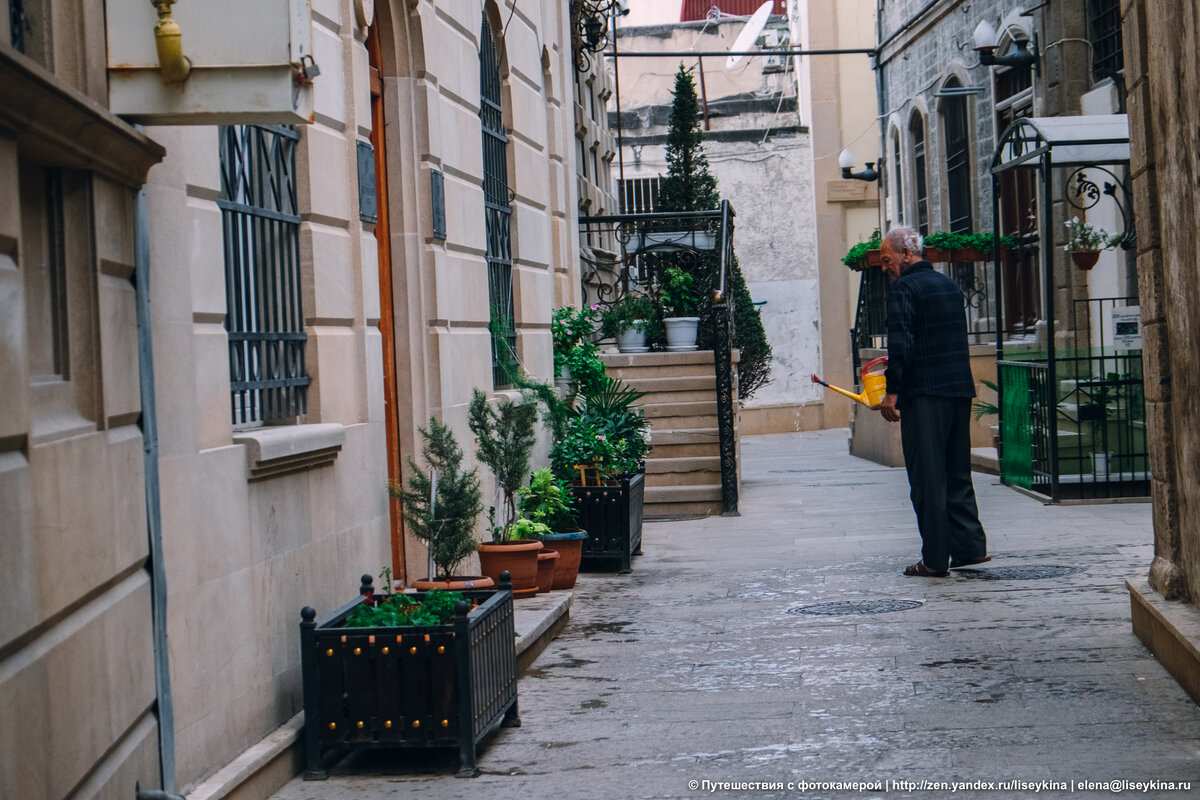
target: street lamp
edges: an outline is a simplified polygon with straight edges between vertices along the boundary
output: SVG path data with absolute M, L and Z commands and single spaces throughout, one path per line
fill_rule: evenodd
M 1016 68 L 1033 67 L 1034 75 L 1040 75 L 1040 65 L 1037 45 L 1036 32 L 1032 41 L 1027 39 L 1013 39 L 1013 46 L 1016 51 L 1002 56 L 993 55 L 998 43 L 998 36 L 994 27 L 986 20 L 981 20 L 973 32 L 974 48 L 979 55 L 981 65 L 990 66 L 1006 66 Z
M 866 169 L 859 172 L 850 172 L 854 164 L 854 157 L 849 148 L 845 148 L 841 153 L 839 157 L 839 165 L 841 169 L 843 179 L 851 179 L 872 182 L 877 180 L 879 176 L 878 172 L 874 168 L 875 162 L 866 162 Z

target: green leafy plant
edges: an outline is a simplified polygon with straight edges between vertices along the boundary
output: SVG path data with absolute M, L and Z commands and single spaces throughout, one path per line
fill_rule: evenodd
M 1114 235 L 1102 228 L 1092 225 L 1076 216 L 1070 220 L 1066 220 L 1064 224 L 1068 231 L 1068 237 L 1063 249 L 1069 252 L 1109 250 L 1125 238 L 1123 234 Z
M 554 472 L 560 479 L 575 482 L 579 477 L 576 466 L 597 467 L 602 477 L 608 478 L 636 471 L 649 450 L 648 427 L 642 412 L 633 405 L 646 394 L 629 387 L 619 380 L 607 378 L 601 390 L 580 397 L 577 410 L 567 418 L 563 434 L 551 448 L 551 459 Z
M 562 532 L 577 529 L 576 512 L 569 502 L 569 490 L 564 481 L 556 477 L 552 469 L 547 466 L 534 471 L 528 485 L 518 489 L 520 513 L 522 517 L 535 522 L 545 524 L 551 532 Z
M 1001 410 L 998 405 L 978 399 L 972 403 L 972 413 L 973 417 L 977 422 L 986 416 L 997 416 Z M 997 402 L 999 402 L 999 389 L 997 384 L 987 379 L 981 379 L 980 382 L 997 394 Z
M 645 334 L 648 340 L 653 340 L 661 336 L 659 316 L 652 300 L 643 294 L 626 293 L 619 301 L 602 313 L 601 335 L 606 338 L 615 337 L 630 329 L 634 329 Z
M 423 593 L 419 598 L 401 593 L 380 597 L 370 597 L 352 609 L 345 622 L 345 627 L 357 627 L 436 626 L 449 624 L 454 620 L 458 604 L 464 602 L 465 598 L 460 592 L 435 589 Z
M 664 317 L 686 317 L 695 316 L 699 309 L 701 296 L 696 286 L 696 281 L 693 275 L 676 266 L 670 266 L 663 269 L 660 286 L 658 288 L 658 297 Z
M 521 486 L 528 471 L 533 448 L 536 442 L 534 428 L 537 417 L 537 406 L 531 401 L 513 402 L 505 399 L 492 406 L 483 392 L 475 388 L 468 409 L 468 426 L 477 439 L 476 458 L 491 469 L 503 494 L 503 521 L 499 529 L 493 528 L 493 540 L 499 542 L 508 541 L 508 529 L 517 520 L 515 500 L 517 489 Z
M 882 239 L 879 229 L 875 229 L 871 236 L 868 240 L 858 242 L 850 248 L 842 260 L 844 264 L 854 270 L 859 271 L 866 268 L 868 251 L 880 248 Z
M 592 339 L 600 314 L 599 305 L 594 305 L 589 309 L 566 307 L 555 309 L 551 325 L 555 373 L 560 374 L 565 366 L 572 378 L 583 391 L 599 383 L 605 375 L 603 363 L 599 360 L 599 348 Z
M 389 494 L 401 501 L 409 532 L 427 544 L 439 578 L 450 578 L 454 568 L 476 548 L 474 529 L 483 505 L 477 471 L 464 472 L 461 467 L 462 453 L 451 430 L 431 417 L 428 428 L 418 428 L 423 439 L 422 456 L 431 471 L 426 473 L 410 456 L 408 463 L 411 471 L 407 489 L 394 481 L 388 484 Z M 432 504 L 433 479 L 431 474 L 437 472 L 437 493 Z
M 991 253 L 997 243 L 997 237 L 991 232 L 965 233 L 933 232 L 923 238 L 924 247 L 953 251 L 960 250 L 974 250 L 984 253 Z M 1016 247 L 1015 238 L 1009 235 L 1004 235 L 999 238 L 999 246 L 1004 247 Z

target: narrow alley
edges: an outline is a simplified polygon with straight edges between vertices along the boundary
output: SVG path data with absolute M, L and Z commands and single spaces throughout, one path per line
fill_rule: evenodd
M 455 779 L 456 753 L 373 753 L 345 758 L 324 782 L 291 781 L 273 799 L 520 797 L 592 798 L 950 796 L 952 783 L 966 784 L 954 796 L 1099 796 L 1114 791 L 1106 781 L 1161 782 L 1147 791 L 1123 784 L 1143 797 L 1185 797 L 1200 789 L 1200 710 L 1133 634 L 1125 579 L 1143 577 L 1153 554 L 1150 504 L 1046 506 L 976 472 L 976 490 L 994 561 L 941 579 L 905 578 L 899 573 L 919 555 L 905 472 L 848 456 L 844 430 L 744 438 L 742 516 L 646 524 L 642 554 L 629 575 L 587 574 L 576 587 L 569 625 L 519 681 L 521 727 L 502 730 L 483 744 L 478 779 Z M 1190 791 L 1162 787 L 1189 781 Z

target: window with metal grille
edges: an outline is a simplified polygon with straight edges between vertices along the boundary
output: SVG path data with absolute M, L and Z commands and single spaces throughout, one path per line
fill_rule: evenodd
M 300 135 L 291 127 L 267 126 L 223 126 L 220 130 L 221 193 L 218 200 L 223 222 L 227 300 L 226 328 L 228 332 L 233 424 L 250 425 L 290 418 L 305 413 L 308 378 L 305 371 L 306 336 L 302 311 L 299 248 L 299 219 L 296 189 L 296 145 Z
M 905 225 L 903 190 L 901 145 L 898 131 L 894 131 L 892 136 L 893 152 L 892 174 L 893 178 L 891 192 L 894 199 L 894 211 L 896 222 L 900 225 Z
M 1114 78 L 1123 68 L 1123 53 L 1122 24 L 1119 5 L 1119 0 L 1088 0 L 1087 6 L 1089 37 L 1092 47 L 1092 74 L 1094 82 L 1106 78 Z
M 511 210 L 512 194 L 507 183 L 507 138 L 504 128 L 499 66 L 495 44 L 490 27 L 485 16 L 480 36 L 480 81 L 481 91 L 480 114 L 482 132 L 485 214 L 491 343 L 494 387 L 509 386 L 515 361 L 515 321 L 513 317 L 513 298 L 511 240 Z
M 918 232 L 922 237 L 929 234 L 926 148 L 924 120 L 920 113 L 914 113 L 910 122 L 910 136 L 912 141 L 913 157 L 914 189 L 914 205 L 916 216 L 916 224 Z

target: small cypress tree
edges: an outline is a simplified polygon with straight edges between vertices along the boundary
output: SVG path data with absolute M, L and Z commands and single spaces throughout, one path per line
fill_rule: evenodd
M 666 158 L 669 172 L 660 181 L 657 210 L 671 212 L 716 209 L 720 203 L 717 180 L 711 173 L 703 147 L 699 104 L 692 77 L 682 64 L 675 76 L 672 108 L 667 136 Z M 739 399 L 745 400 L 768 381 L 773 356 L 758 309 L 754 304 L 735 256 L 729 266 L 728 287 L 734 334 L 733 347 L 741 351 L 738 372 Z M 698 257 L 673 255 L 652 257 L 651 264 L 659 273 L 668 266 L 677 265 L 696 276 L 698 289 L 704 297 L 712 297 L 719 279 L 720 254 L 705 254 Z M 712 347 L 716 334 L 711 306 L 705 305 L 701 311 L 699 342 L 701 347 Z
M 533 447 L 536 443 L 535 426 L 537 415 L 536 403 L 528 400 L 521 402 L 502 401 L 494 407 L 489 404 L 484 393 L 475 388 L 468 410 L 468 426 L 477 439 L 476 458 L 490 468 L 503 491 L 503 527 L 494 536 L 495 541 L 505 541 L 510 527 L 517 520 L 516 493 L 529 475 Z
M 431 509 L 432 475 L 424 470 L 409 456 L 408 463 L 411 471 L 407 491 L 399 483 L 388 483 L 390 495 L 401 500 L 408 531 L 427 544 L 439 578 L 450 579 L 454 568 L 477 548 L 473 530 L 483 505 L 477 470 L 465 473 L 461 469 L 462 453 L 451 430 L 431 417 L 428 428 L 418 428 L 423 438 L 422 456 L 431 469 L 437 471 L 437 492 L 435 504 Z
M 660 180 L 657 209 L 670 212 L 708 210 L 716 208 L 720 202 L 716 179 L 711 173 L 703 147 L 699 104 L 691 73 L 681 64 L 675 76 L 672 111 L 670 117 L 666 145 L 667 175 Z

